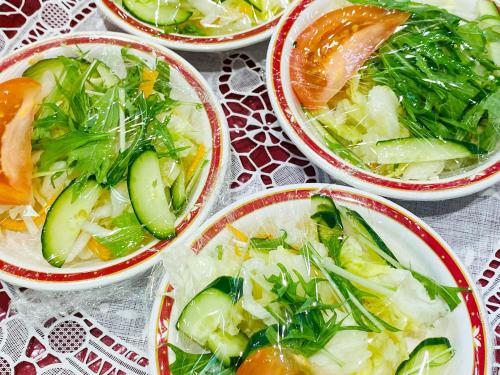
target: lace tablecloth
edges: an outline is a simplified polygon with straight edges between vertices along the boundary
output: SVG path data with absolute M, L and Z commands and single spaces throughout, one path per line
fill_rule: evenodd
M 147 333 L 145 329 L 155 291 L 154 286 L 162 270 L 158 268 L 139 277 L 101 290 L 60 294 L 21 290 L 5 283 L 0 283 L 0 374 L 41 374 L 48 375 L 99 374 L 108 375 L 131 374 L 148 375 L 148 360 L 146 350 Z M 264 62 L 267 42 L 243 50 L 216 54 L 182 53 L 184 57 L 201 71 L 221 100 L 230 126 L 232 144 L 231 173 L 231 192 L 219 207 L 247 194 L 273 186 L 299 182 L 331 181 L 327 176 L 309 162 L 284 135 L 271 109 L 264 81 Z M 433 203 L 399 203 L 422 218 L 443 236 L 458 254 L 478 283 L 484 296 L 496 342 L 495 375 L 500 371 L 500 187 L 496 186 L 484 192 L 465 198 Z M 51 35 L 78 31 L 113 29 L 99 15 L 93 2 L 81 0 L 0 0 L 0 57 L 14 49 Z

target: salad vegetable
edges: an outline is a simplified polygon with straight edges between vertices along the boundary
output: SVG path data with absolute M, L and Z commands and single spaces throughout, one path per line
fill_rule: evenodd
M 307 122 L 330 150 L 359 168 L 370 170 L 384 176 L 409 180 L 426 180 L 450 176 L 477 165 L 500 149 L 500 70 L 498 57 L 500 41 L 500 15 L 494 4 L 487 0 L 477 1 L 477 15 L 466 19 L 440 7 L 407 0 L 351 0 L 347 6 L 341 6 L 314 21 L 298 36 L 290 55 L 290 74 L 292 87 L 306 114 Z
M 38 61 L 25 70 L 23 76 L 0 84 L 0 98 L 7 112 L 0 118 L 2 171 L 0 177 L 1 204 L 0 219 L 0 246 L 20 240 L 29 240 L 48 263 L 55 267 L 91 259 L 103 261 L 126 256 L 156 239 L 173 238 L 177 220 L 185 214 L 190 199 L 206 165 L 210 151 L 204 143 L 202 127 L 206 117 L 200 104 L 187 99 L 186 89 L 173 81 L 178 73 L 160 59 L 149 65 L 137 55 L 126 49 L 117 49 L 106 58 L 91 52 L 76 51 L 76 57 L 59 56 Z
M 41 87 L 39 83 L 29 78 L 17 78 L 0 84 L 0 171 L 0 204 L 25 204 L 29 202 L 32 187 L 31 176 L 32 167 L 31 162 L 31 139 L 33 119 L 41 99 Z
M 285 7 L 289 4 L 290 0 L 226 0 L 222 1 L 202 0 L 191 0 L 187 1 L 169 0 L 114 0 L 126 10 L 141 21 L 151 24 L 161 29 L 166 33 L 174 33 L 200 36 L 221 35 L 231 34 L 247 30 L 272 19 L 282 12 Z
M 446 327 L 448 315 L 461 304 L 460 294 L 468 290 L 445 286 L 401 263 L 384 241 L 358 212 L 339 206 L 327 195 L 312 195 L 311 200 L 311 216 L 295 226 L 302 232 L 291 236 L 284 230 L 266 232 L 259 228 L 258 235 L 249 235 L 233 225 L 227 227 L 228 233 L 197 255 L 175 256 L 178 271 L 171 279 L 178 311 L 172 319 L 179 334 L 170 334 L 170 347 L 176 356 L 170 367 L 172 374 L 312 374 L 446 374 L 447 365 L 454 356 L 453 344 L 447 337 L 434 337 L 440 326 Z

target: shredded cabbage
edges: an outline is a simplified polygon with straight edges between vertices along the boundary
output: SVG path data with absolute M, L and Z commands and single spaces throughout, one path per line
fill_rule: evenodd
M 167 254 L 167 268 L 175 290 L 176 311 L 180 311 L 201 289 L 220 276 L 229 275 L 242 279 L 242 294 L 235 306 L 235 313 L 224 322 L 224 330 L 233 335 L 243 333 L 251 341 L 255 334 L 261 341 L 263 331 L 267 338 L 277 334 L 285 336 L 290 332 L 272 330 L 286 325 L 288 320 L 300 326 L 291 336 L 299 341 L 302 335 L 308 337 L 312 329 L 305 317 L 322 304 L 332 306 L 322 311 L 322 319 L 338 322 L 340 328 L 309 352 L 293 344 L 283 346 L 299 351 L 315 375 L 381 375 L 394 374 L 398 366 L 407 358 L 413 342 L 428 337 L 450 312 L 445 302 L 439 298 L 432 299 L 424 286 L 406 269 L 392 267 L 375 252 L 352 236 L 353 229 L 345 224 L 337 247 L 318 240 L 317 227 L 311 226 L 310 213 L 305 213 L 306 217 L 286 224 L 287 232 L 277 230 L 276 220 L 269 225 L 269 231 L 265 231 L 266 219 L 250 233 L 241 231 L 242 225 L 228 227 L 215 246 L 211 246 L 198 254 Z M 359 322 L 359 312 L 373 324 L 364 329 Z M 342 284 L 331 287 L 341 279 L 354 285 L 355 289 L 343 289 Z M 297 300 L 300 308 L 307 312 L 302 318 L 297 311 Z M 303 247 L 313 247 L 313 252 L 305 253 Z M 345 207 L 338 212 L 345 214 Z M 325 202 L 318 207 L 328 206 Z M 313 289 L 311 302 L 311 285 Z
M 398 333 L 393 333 L 384 332 L 377 334 L 368 334 L 368 348 L 372 355 L 358 375 L 381 375 L 394 374 L 397 368 L 402 361 L 406 359 L 407 355 L 407 346 L 402 334 Z
M 375 283 L 395 291 L 389 298 L 367 298 L 367 305 L 370 310 L 386 321 L 413 336 L 418 336 L 434 325 L 436 321 L 445 316 L 450 311 L 441 299 L 431 299 L 423 286 L 412 275 L 410 271 L 390 267 L 385 261 L 372 251 L 363 248 L 353 237 L 349 237 L 342 246 L 340 257 L 343 267 L 354 274 L 361 276 L 369 282 Z
M 309 358 L 316 375 L 349 375 L 361 371 L 367 364 L 372 354 L 368 347 L 368 333 L 360 331 L 341 331 L 334 336 L 321 351 Z

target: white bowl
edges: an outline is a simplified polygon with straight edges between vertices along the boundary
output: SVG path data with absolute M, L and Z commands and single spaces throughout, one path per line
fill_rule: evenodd
M 241 32 L 231 34 L 207 37 L 177 34 L 170 34 L 164 33 L 153 25 L 143 22 L 136 18 L 118 5 L 112 0 L 97 0 L 96 4 L 104 16 L 121 29 L 125 31 L 148 39 L 164 45 L 169 48 L 185 51 L 200 52 L 210 52 L 227 51 L 244 47 L 255 44 L 269 38 L 281 15 L 279 15 L 268 21 L 252 28 Z
M 294 42 L 302 30 L 323 14 L 336 8 L 341 4 L 348 4 L 343 0 L 300 0 L 288 9 L 282 17 L 269 44 L 266 69 L 267 85 L 272 105 L 282 126 L 290 138 L 306 156 L 332 176 L 354 186 L 383 196 L 408 200 L 442 200 L 469 195 L 491 186 L 500 181 L 500 150 L 495 153 L 487 160 L 471 169 L 448 178 L 426 181 L 406 181 L 382 176 L 359 168 L 334 154 L 312 130 L 309 126 L 305 126 L 306 120 L 304 113 L 292 90 L 289 72 L 289 57 Z
M 226 120 L 219 103 L 212 93 L 207 83 L 198 71 L 182 58 L 168 49 L 125 34 L 91 32 L 93 33 L 79 33 L 47 39 L 17 50 L 0 61 L 0 82 L 20 75 L 30 64 L 39 59 L 63 55 L 75 56 L 74 46 L 104 59 L 110 58 L 124 46 L 128 47 L 130 52 L 149 62 L 160 58 L 171 65 L 172 84 L 182 88 L 182 95 L 186 95 L 203 103 L 205 110 L 205 120 L 200 126 L 204 126 L 206 137 L 204 141 L 210 153 L 210 165 L 203 173 L 189 204 L 190 208 L 185 215 L 177 220 L 176 227 L 178 235 L 170 241 L 154 241 L 126 257 L 108 261 L 95 260 L 58 269 L 49 265 L 37 252 L 26 249 L 0 249 L 0 279 L 14 284 L 35 289 L 56 290 L 74 290 L 102 286 L 131 277 L 147 269 L 160 259 L 159 254 L 173 245 L 189 238 L 191 232 L 201 224 L 209 212 L 222 186 L 229 157 L 229 138 Z
M 451 313 L 444 330 L 456 350 L 455 361 L 450 363 L 447 374 L 465 375 L 492 374 L 493 346 L 487 315 L 474 282 L 464 267 L 444 240 L 426 224 L 408 211 L 386 199 L 348 187 L 322 184 L 303 184 L 276 188 L 250 196 L 231 205 L 207 220 L 193 238 L 190 249 L 197 253 L 205 248 L 213 248 L 217 245 L 229 241 L 233 236 L 227 228 L 227 223 L 239 228 L 245 228 L 245 233 L 250 236 L 262 229 L 262 223 L 275 223 L 277 230 L 284 228 L 291 237 L 296 230 L 301 218 L 308 218 L 311 213 L 310 197 L 318 192 L 329 195 L 339 204 L 354 210 L 361 214 L 383 239 L 403 264 L 411 264 L 412 268 L 422 272 L 447 285 L 471 288 L 471 293 L 462 296 L 462 304 Z M 168 374 L 169 360 L 168 341 L 176 343 L 177 334 L 175 324 L 180 311 L 175 304 L 168 274 L 177 271 L 167 269 L 166 274 L 158 289 L 149 326 L 149 353 L 151 374 Z M 438 336 L 440 332 L 432 332 Z

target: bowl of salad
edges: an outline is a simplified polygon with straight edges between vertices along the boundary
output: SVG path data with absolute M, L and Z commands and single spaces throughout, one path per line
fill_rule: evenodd
M 459 375 L 491 374 L 492 344 L 485 311 L 473 281 L 447 244 L 428 226 L 409 212 L 386 199 L 348 187 L 320 184 L 304 184 L 277 188 L 251 196 L 228 207 L 209 219 L 193 238 L 192 244 L 165 255 L 166 274 L 157 294 L 150 323 L 150 353 L 152 374 L 245 374 L 280 375 L 422 374 Z
M 277 28 L 268 50 L 267 79 L 271 101 L 281 123 L 289 136 L 307 156 L 331 175 L 357 187 L 388 197 L 411 200 L 437 200 L 459 197 L 479 191 L 500 181 L 500 17 L 495 2 L 484 0 L 442 2 L 430 0 L 415 2 L 407 0 L 303 0 L 288 9 Z
M 98 7 L 106 17 L 119 27 L 127 32 L 152 39 L 170 48 L 194 52 L 203 51 L 210 52 L 231 50 L 254 44 L 269 38 L 283 11 L 292 0 L 229 0 L 223 1 L 201 0 L 178 1 L 164 0 L 97 0 Z
M 227 126 L 220 107 L 201 75 L 183 59 L 165 48 L 119 33 L 71 34 L 45 40 L 14 52 L 0 61 L 0 135 L 0 276 L 4 280 L 30 288 L 60 290 L 95 287 L 130 277 L 148 268 L 174 243 L 182 241 L 206 216 L 224 179 L 228 148 Z

